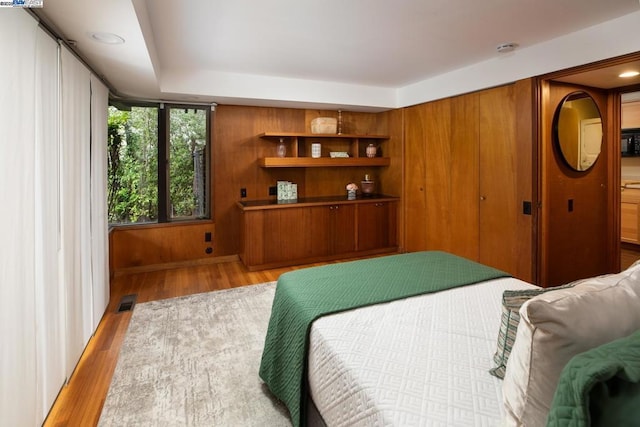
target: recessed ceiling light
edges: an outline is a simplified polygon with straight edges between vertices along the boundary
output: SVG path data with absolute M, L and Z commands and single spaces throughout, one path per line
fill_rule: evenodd
M 629 78 L 634 77 L 640 75 L 640 72 L 636 71 L 628 71 L 620 74 L 619 73 L 619 77 L 624 78 Z
M 89 33 L 89 37 L 94 40 L 101 43 L 108 44 L 122 44 L 125 42 L 124 38 L 112 33 L 104 32 L 93 32 Z
M 519 45 L 517 43 L 509 42 L 508 43 L 504 43 L 497 46 L 496 49 L 499 53 L 506 53 L 511 52 L 516 49 Z

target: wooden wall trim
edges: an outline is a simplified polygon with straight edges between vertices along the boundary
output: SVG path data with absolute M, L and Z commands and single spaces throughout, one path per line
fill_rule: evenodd
M 234 262 L 239 260 L 238 255 L 232 255 L 228 256 L 225 256 L 201 259 L 190 260 L 147 265 L 132 267 L 127 267 L 114 270 L 111 275 L 112 278 L 124 276 L 124 275 L 141 273 L 175 269 L 179 268 L 192 267 L 222 263 Z

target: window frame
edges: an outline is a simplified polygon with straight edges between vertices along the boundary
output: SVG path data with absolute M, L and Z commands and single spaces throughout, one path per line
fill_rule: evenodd
M 140 222 L 124 223 L 109 223 L 109 228 L 117 227 L 140 226 L 160 224 L 172 224 L 202 222 L 213 222 L 213 207 L 212 176 L 213 166 L 211 133 L 213 116 L 212 111 L 212 106 L 207 104 L 200 104 L 155 102 L 128 100 L 127 101 L 110 99 L 109 104 L 121 110 L 133 107 L 142 107 L 157 108 L 158 120 L 157 139 L 157 175 L 158 181 L 157 220 Z M 170 181 L 170 109 L 189 109 L 204 110 L 206 120 L 206 143 L 203 156 L 205 160 L 205 215 L 201 217 L 189 217 L 171 218 Z

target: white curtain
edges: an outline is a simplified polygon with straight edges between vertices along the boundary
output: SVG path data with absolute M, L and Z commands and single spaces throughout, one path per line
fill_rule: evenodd
M 35 226 L 34 167 L 35 144 L 34 112 L 35 106 L 35 59 L 37 23 L 22 10 L 5 9 L 0 12 L 0 56 L 2 63 L 0 70 L 0 188 L 2 206 L 0 210 L 0 222 L 2 229 L 0 252 L 0 416 L 2 425 L 23 426 L 36 425 L 36 368 L 35 275 Z
M 0 222 L 3 226 L 0 254 L 0 425 L 15 426 L 41 425 L 65 381 L 70 375 L 101 318 L 109 299 L 108 270 L 106 187 L 107 90 L 66 48 L 62 48 L 43 31 L 32 16 L 20 9 L 4 9 L 0 14 L 0 112 L 0 191 L 2 203 Z
M 109 296 L 108 247 L 107 174 L 107 129 L 108 107 L 108 89 L 92 74 L 91 79 L 91 227 L 92 247 L 91 254 L 93 306 L 93 317 L 92 328 L 96 329 L 108 304 Z
M 66 292 L 66 359 L 67 375 L 70 376 L 80 357 L 92 333 L 93 303 L 91 281 L 90 191 L 90 74 L 88 69 L 76 59 L 68 49 L 63 47 L 61 51 L 61 161 L 60 165 L 61 179 L 62 282 Z
M 59 45 L 43 31 L 37 33 L 34 123 L 36 132 L 34 161 L 35 165 L 35 292 L 37 339 L 37 359 L 38 413 L 41 423 L 44 419 L 65 381 L 65 313 L 64 290 L 59 279 L 60 221 L 59 184 Z

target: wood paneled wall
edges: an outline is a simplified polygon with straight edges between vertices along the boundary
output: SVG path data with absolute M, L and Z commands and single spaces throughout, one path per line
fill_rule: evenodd
M 406 250 L 444 250 L 500 268 L 524 280 L 535 281 L 533 234 L 535 211 L 530 215 L 523 213 L 523 202 L 531 202 L 535 205 L 533 162 L 534 152 L 533 124 L 534 88 L 532 79 L 509 85 L 423 104 L 405 109 L 405 176 L 404 201 Z
M 379 113 L 368 113 L 342 112 L 342 133 L 390 135 L 390 139 L 381 143 L 380 148 L 386 157 L 391 157 L 391 165 L 383 168 L 284 168 L 268 169 L 258 166 L 258 158 L 275 156 L 276 144 L 272 141 L 257 137 L 264 131 L 309 132 L 311 119 L 322 116 L 337 117 L 337 111 L 252 107 L 219 105 L 213 114 L 212 127 L 212 177 L 213 217 L 212 222 L 199 224 L 169 224 L 121 227 L 111 231 L 111 271 L 125 268 L 238 255 L 240 241 L 239 212 L 235 204 L 240 199 L 240 188 L 247 188 L 247 200 L 256 200 L 276 198 L 268 194 L 269 186 L 274 186 L 278 180 L 288 180 L 298 184 L 299 197 L 344 194 L 347 182 L 358 182 L 368 173 L 377 183 L 377 191 L 398 196 L 402 193 L 402 110 Z M 204 245 L 204 231 L 213 231 L 213 244 Z M 213 254 L 204 253 L 205 247 L 213 247 Z
M 207 248 L 214 248 L 213 242 L 205 242 L 205 233 L 211 233 L 213 238 L 215 228 L 213 222 L 201 222 L 197 223 L 141 225 L 124 226 L 112 230 L 109 236 L 110 256 L 110 273 L 116 273 L 121 270 L 145 266 L 157 266 L 209 258 L 213 257 L 213 252 L 207 254 Z
M 612 169 L 612 158 L 619 149 L 619 144 L 613 144 L 612 124 L 608 113 L 611 109 L 608 94 L 596 89 L 546 81 L 541 83 L 542 109 L 540 125 L 541 187 L 542 212 L 539 237 L 540 257 L 540 284 L 547 286 L 559 285 L 577 279 L 616 271 L 619 262 L 614 255 L 617 250 L 614 244 L 616 239 L 611 237 L 615 229 L 613 209 L 610 203 L 614 192 L 620 192 L 611 179 L 615 173 Z M 565 164 L 552 132 L 555 110 L 565 96 L 578 90 L 584 90 L 593 97 L 603 117 L 603 138 L 601 154 L 592 168 L 584 172 L 576 172 Z M 573 202 L 573 211 L 569 210 L 569 202 Z
M 378 182 L 378 190 L 393 195 L 401 195 L 402 153 L 401 112 L 367 113 L 342 112 L 342 133 L 365 134 L 388 134 L 392 138 L 381 143 L 381 150 L 391 158 L 391 166 L 382 168 L 262 168 L 257 165 L 257 158 L 275 155 L 276 146 L 275 142 L 257 137 L 261 133 L 266 131 L 309 132 L 311 120 L 317 117 L 337 117 L 337 111 L 331 111 L 231 106 L 217 106 L 214 122 L 213 140 L 214 144 L 214 205 L 216 229 L 215 252 L 217 256 L 237 254 L 239 250 L 239 212 L 235 204 L 240 198 L 240 188 L 247 188 L 247 199 L 263 200 L 276 197 L 268 195 L 268 188 L 275 185 L 278 180 L 287 180 L 298 183 L 298 197 L 306 197 L 344 194 L 346 184 L 352 181 L 358 183 L 367 173 Z

